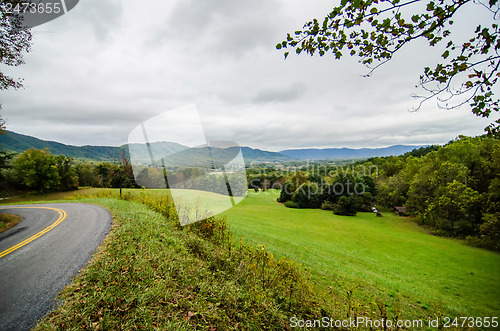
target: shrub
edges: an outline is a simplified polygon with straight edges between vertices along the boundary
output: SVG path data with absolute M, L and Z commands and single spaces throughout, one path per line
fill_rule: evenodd
M 468 236 L 466 239 L 467 243 L 470 245 L 487 249 L 500 251 L 500 221 L 498 215 L 490 214 L 486 214 L 484 217 L 485 221 L 480 227 L 480 237 Z
M 129 201 L 133 200 L 133 197 L 131 193 L 129 192 L 125 192 L 122 196 L 121 198 L 124 200 Z
M 432 234 L 436 236 L 438 236 L 445 237 L 450 235 L 450 233 L 449 232 L 441 229 L 435 229 L 431 231 L 431 235 Z
M 361 200 L 360 204 L 359 211 L 366 212 L 370 212 L 372 211 L 372 207 L 375 201 L 374 197 L 373 196 L 370 192 L 365 192 L 360 195 L 360 200 Z
M 335 208 L 335 204 L 331 203 L 333 202 L 328 201 L 324 201 L 321 206 L 321 209 L 324 210 L 332 210 L 332 212 Z
M 288 182 L 289 183 L 286 183 L 282 186 L 280 195 L 278 199 L 276 200 L 279 202 L 284 203 L 292 199 L 294 188 L 292 183 Z
M 352 195 L 348 196 L 344 196 L 340 197 L 337 204 L 334 209 L 334 214 L 338 215 L 349 216 L 355 216 L 359 207 L 359 197 L 355 195 Z
M 293 201 L 289 200 L 290 201 L 286 201 L 284 205 L 289 208 L 299 208 L 299 205 Z
M 467 244 L 471 246 L 487 249 L 492 250 L 500 251 L 500 244 L 491 238 L 489 237 L 483 237 L 467 236 L 466 239 Z

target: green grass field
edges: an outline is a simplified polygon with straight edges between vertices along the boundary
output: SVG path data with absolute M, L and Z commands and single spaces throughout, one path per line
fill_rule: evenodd
M 290 209 L 276 202 L 277 192 L 268 191 L 259 193 L 249 192 L 249 196 L 238 205 L 225 213 L 234 235 L 263 245 L 277 256 L 284 256 L 300 263 L 310 272 L 315 283 L 325 287 L 331 286 L 338 291 L 349 288 L 363 301 L 382 298 L 387 304 L 408 314 L 429 310 L 461 316 L 500 316 L 500 254 L 467 246 L 460 241 L 430 235 L 410 220 L 396 216 L 388 212 L 381 218 L 371 213 L 358 213 L 356 217 L 338 216 L 329 211 L 305 209 Z
M 398 217 L 386 211 L 381 219 L 370 213 L 360 213 L 355 217 L 338 216 L 329 211 L 306 209 L 290 209 L 276 202 L 278 192 L 270 191 L 256 193 L 252 191 L 240 204 L 224 213 L 231 227 L 235 244 L 241 238 L 253 248 L 261 244 L 277 258 L 283 256 L 299 263 L 315 285 L 314 293 L 324 298 L 329 298 L 329 304 L 339 317 L 346 318 L 343 312 L 351 311 L 358 315 L 385 316 L 392 319 L 422 319 L 451 316 L 495 317 L 500 315 L 500 254 L 468 246 L 459 240 L 432 236 L 409 219 Z M 88 200 L 97 197 L 103 198 L 118 197 L 118 189 L 86 189 L 75 192 L 20 198 L 16 202 L 33 199 L 46 200 L 79 198 L 82 202 L 105 204 L 116 216 L 129 209 L 126 200 L 109 205 L 100 199 Z M 144 229 L 137 227 L 137 231 L 122 233 L 126 235 L 141 236 L 142 246 L 151 247 L 153 238 L 178 231 L 170 227 L 164 234 L 158 233 L 142 236 Z M 136 216 L 119 217 L 127 221 L 127 227 L 133 229 L 140 224 L 148 224 L 148 214 L 135 207 Z M 168 190 L 127 190 L 123 192 L 124 199 L 132 200 L 142 194 L 157 196 L 170 195 Z M 223 289 L 234 281 L 222 277 L 217 285 Z M 197 263 L 206 263 L 213 269 L 213 262 L 204 261 L 213 248 L 208 250 Z M 119 239 L 117 248 L 135 241 L 127 237 Z M 196 201 L 197 196 L 186 190 L 185 201 Z M 148 249 L 144 252 L 145 266 L 155 250 Z M 215 293 L 219 299 L 227 296 L 226 290 Z M 145 279 L 133 286 L 151 286 Z M 201 302 L 194 304 L 191 309 L 198 309 L 205 304 Z M 238 290 L 234 293 L 244 293 L 246 298 L 254 298 L 245 291 Z M 231 275 L 223 269 L 217 277 Z M 78 305 L 79 300 L 67 301 L 69 305 Z M 146 309 L 148 303 L 144 302 L 137 308 Z M 245 315 L 251 320 L 260 313 Z M 65 317 L 70 321 L 76 316 L 72 313 Z M 213 287 L 216 282 L 213 278 L 207 288 Z M 233 328 L 234 322 L 222 323 Z M 157 308 L 157 312 L 164 314 L 164 308 Z M 184 230 L 174 236 L 184 236 Z M 131 314 L 129 318 L 134 319 L 139 315 Z M 116 294 L 106 293 L 113 299 Z M 109 272 L 115 272 L 111 264 Z M 94 278 L 87 286 L 93 286 Z M 92 299 L 88 299 L 89 304 L 94 304 Z M 57 325 L 62 325 L 57 316 Z M 214 194 L 216 200 L 222 197 Z M 164 262 L 165 268 L 171 262 Z M 122 280 L 122 286 L 129 280 Z M 267 309 L 265 305 L 257 309 Z

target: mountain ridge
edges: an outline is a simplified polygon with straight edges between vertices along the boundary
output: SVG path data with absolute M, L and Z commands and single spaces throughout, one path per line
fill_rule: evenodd
M 96 161 L 111 161 L 122 158 L 122 150 L 125 156 L 129 157 L 129 144 L 125 144 L 120 146 L 109 146 L 89 145 L 79 146 L 69 145 L 53 141 L 43 140 L 35 137 L 6 130 L 6 135 L 0 135 L 0 145 L 7 150 L 16 153 L 21 153 L 28 149 L 32 148 L 41 149 L 48 148 L 51 154 L 71 156 L 76 159 L 86 159 Z M 271 162 L 288 161 L 294 159 L 278 153 L 242 146 L 241 151 L 246 162 Z M 167 155 L 176 154 L 190 148 L 177 143 L 169 142 L 154 142 L 149 144 L 154 155 Z M 138 149 L 140 152 L 134 157 L 142 163 L 146 164 L 150 163 L 150 155 L 142 149 Z
M 319 149 L 315 148 L 301 149 L 290 149 L 279 151 L 279 153 L 301 160 L 317 160 L 340 159 L 360 158 L 379 157 L 397 155 L 401 155 L 416 149 L 423 147 L 427 147 L 429 145 L 393 145 L 393 146 L 378 148 L 361 148 L 357 149 L 345 148 L 329 148 Z
M 0 135 L 0 145 L 4 148 L 12 152 L 19 153 L 31 148 L 42 149 L 48 148 L 51 154 L 58 155 L 60 154 L 80 159 L 89 159 L 99 161 L 112 160 L 120 157 L 120 153 L 124 146 L 94 146 L 90 145 L 80 146 L 68 145 L 54 141 L 43 140 L 35 137 L 6 130 L 6 135 Z
M 267 151 L 244 146 L 240 147 L 246 163 L 247 162 L 281 162 L 303 160 L 355 159 L 360 158 L 379 157 L 404 154 L 418 148 L 424 147 L 429 145 L 394 145 L 389 147 L 379 148 L 363 148 L 357 149 L 345 148 L 329 148 L 319 149 L 315 148 L 303 149 L 289 149 L 276 152 Z M 6 135 L 0 135 L 0 145 L 11 152 L 20 153 L 30 148 L 34 148 L 41 149 L 48 148 L 51 153 L 55 155 L 60 154 L 73 157 L 76 159 L 84 159 L 96 161 L 111 161 L 122 158 L 123 152 L 125 156 L 129 156 L 129 144 L 125 144 L 120 146 L 109 146 L 89 145 L 79 146 L 69 145 L 54 141 L 43 140 L 35 137 L 6 130 Z M 172 155 L 183 151 L 190 148 L 180 144 L 169 142 L 153 142 L 150 145 L 154 155 Z M 143 150 L 142 154 L 135 157 L 147 165 L 151 156 Z

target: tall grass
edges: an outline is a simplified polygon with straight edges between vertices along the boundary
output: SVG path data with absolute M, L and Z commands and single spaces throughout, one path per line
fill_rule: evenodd
M 0 213 L 0 233 L 4 232 L 8 230 L 16 225 L 21 221 L 21 217 L 17 215 L 10 214 L 4 213 Z

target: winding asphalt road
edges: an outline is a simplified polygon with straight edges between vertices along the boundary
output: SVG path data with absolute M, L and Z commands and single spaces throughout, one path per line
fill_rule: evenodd
M 98 246 L 105 237 L 111 225 L 111 215 L 107 210 L 99 206 L 76 203 L 60 203 L 56 204 L 22 205 L 16 206 L 0 206 L 0 212 L 20 215 L 24 219 L 13 228 L 0 234 L 0 330 L 29 330 L 35 325 L 37 321 L 53 309 L 56 303 L 54 300 L 56 296 L 87 263 Z

